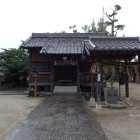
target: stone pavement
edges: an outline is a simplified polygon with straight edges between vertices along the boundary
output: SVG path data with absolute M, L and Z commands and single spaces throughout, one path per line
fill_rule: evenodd
M 104 133 L 99 124 L 91 114 L 88 108 L 85 108 L 83 103 L 82 102 L 80 95 L 58 95 L 54 94 L 56 95 L 46 97 L 30 114 L 11 131 L 4 139 L 5 140 L 107 140 L 107 139 Z

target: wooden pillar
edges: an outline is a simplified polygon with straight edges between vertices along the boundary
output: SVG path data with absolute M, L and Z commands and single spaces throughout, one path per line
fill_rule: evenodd
M 129 98 L 129 85 L 128 78 L 128 74 L 126 72 L 125 77 L 125 90 L 126 98 Z
M 31 83 L 31 75 L 32 69 L 31 71 L 32 59 L 32 53 L 29 51 L 28 50 L 29 56 L 29 83 Z
M 128 75 L 127 71 L 128 73 L 127 68 L 127 66 L 125 66 L 125 92 L 126 98 L 129 98 L 129 86 Z M 124 61 L 127 62 L 127 60 Z
M 54 60 L 50 60 L 52 61 L 51 68 L 51 86 L 50 90 L 51 94 L 53 94 L 54 86 Z
M 35 84 L 34 93 L 34 97 L 37 97 L 37 76 L 35 76 L 34 79 L 34 86 Z
M 101 70 L 101 84 L 100 82 L 101 86 L 101 97 L 102 99 L 102 94 L 104 89 L 103 80 L 103 65 L 100 66 Z
M 38 72 L 36 71 L 33 72 L 34 84 L 34 97 L 37 97 L 37 84 Z
M 79 75 L 80 77 L 79 72 L 79 59 L 77 62 L 77 93 L 80 93 L 80 78 Z
M 91 77 L 91 97 L 94 97 L 95 92 L 94 91 L 94 74 L 92 72 Z
M 119 83 L 118 81 L 119 85 L 119 97 L 121 97 L 121 91 L 120 78 L 120 74 L 121 70 L 120 72 L 121 68 L 120 70 L 120 65 L 118 66 L 119 72 Z
M 139 53 L 138 58 L 139 66 L 138 67 L 139 79 L 139 85 L 140 83 L 140 55 Z
M 97 104 L 101 105 L 100 104 L 101 100 L 101 67 L 99 63 L 98 62 L 98 66 L 97 70 L 98 68 L 97 73 L 97 83 L 96 81 L 97 85 L 97 89 L 96 87 L 97 91 L 96 89 L 97 95 Z

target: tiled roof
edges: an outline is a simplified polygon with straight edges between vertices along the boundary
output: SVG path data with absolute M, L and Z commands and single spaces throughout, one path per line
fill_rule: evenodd
M 108 50 L 125 50 L 123 51 L 128 50 L 140 50 L 140 45 L 139 38 L 137 37 L 97 37 L 99 38 L 95 37 L 90 37 L 90 42 L 92 42 L 92 43 L 95 47 L 94 46 L 93 50 L 103 50 L 101 51 Z M 88 42 L 84 43 L 88 46 L 90 46 L 92 45 Z
M 40 53 L 55 54 L 82 54 L 83 51 L 84 41 L 85 40 L 89 39 L 90 36 L 102 36 L 102 34 L 100 33 L 33 33 L 31 37 L 22 43 L 20 47 L 23 48 L 28 48 L 28 49 L 33 47 L 40 47 L 42 48 L 40 52 Z
M 30 37 L 30 38 L 23 42 L 20 47 L 22 48 L 26 48 L 37 47 L 43 47 L 49 42 L 51 38 L 36 38 Z
M 114 51 L 118 51 L 122 52 L 127 50 L 130 52 L 131 50 L 140 52 L 140 42 L 138 37 L 103 37 L 101 33 L 33 33 L 31 37 L 22 43 L 20 47 L 23 48 L 27 48 L 27 49 L 40 47 L 41 49 L 40 53 L 53 54 L 82 54 L 84 50 L 93 52 L 95 54 L 96 51 L 100 51 L 104 52 L 105 51 L 109 53 L 109 52 Z
M 63 38 L 53 38 L 49 41 L 51 42 L 49 43 L 45 46 L 44 46 L 40 52 L 40 53 L 55 54 L 81 54 L 83 50 L 83 45 L 85 44 L 81 42 L 84 41 L 80 38 L 67 38 L 61 37 Z

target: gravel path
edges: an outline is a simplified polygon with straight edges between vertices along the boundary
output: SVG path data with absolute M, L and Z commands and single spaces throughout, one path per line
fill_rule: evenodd
M 26 93 L 27 89 L 25 88 L 14 88 L 16 89 L 12 89 L 4 90 L 0 91 L 0 95 L 29 95 Z
M 99 124 L 95 119 L 90 113 L 88 109 L 84 107 L 83 103 L 82 103 L 80 95 L 57 95 L 53 96 L 47 97 L 28 115 L 28 116 L 13 129 L 13 131 L 8 134 L 4 139 L 5 140 L 58 140 L 107 140 L 107 139 L 104 133 Z
M 41 102 L 43 98 L 36 98 L 28 97 L 25 95 L 0 95 L 0 140 L 3 140 L 4 135 L 5 136 L 26 116 Z

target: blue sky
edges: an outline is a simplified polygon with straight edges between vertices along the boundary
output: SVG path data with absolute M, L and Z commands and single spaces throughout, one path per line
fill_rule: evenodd
M 102 15 L 102 11 L 104 6 L 105 12 L 111 13 L 111 6 L 113 9 L 115 4 L 121 5 L 122 9 L 118 13 L 117 17 L 119 20 L 118 24 L 125 24 L 125 30 L 118 33 L 119 36 L 123 36 L 124 33 L 126 37 L 127 36 L 140 36 L 140 29 L 139 31 L 140 21 L 139 16 L 140 10 L 139 6 L 140 4 L 139 0 L 101 0 L 0 0 L 0 48 L 16 48 L 20 45 L 21 41 L 26 39 L 34 32 L 40 33 L 45 32 L 58 32 L 62 31 L 72 32 L 69 30 L 69 26 L 76 25 L 78 30 L 82 33 L 81 27 L 87 24 L 88 26 L 92 21 L 93 18 L 97 22 Z

